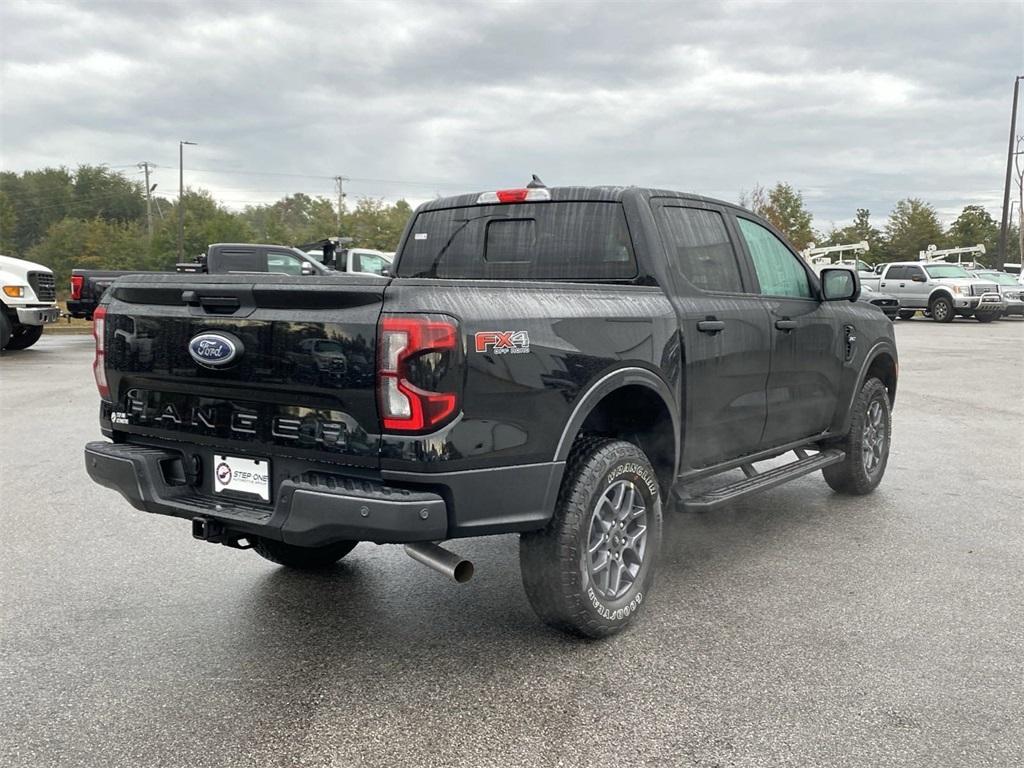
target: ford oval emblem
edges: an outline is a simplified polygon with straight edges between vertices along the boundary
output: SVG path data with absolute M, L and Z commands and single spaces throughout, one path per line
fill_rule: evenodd
M 192 338 L 188 345 L 189 354 L 196 362 L 205 367 L 216 368 L 227 366 L 241 355 L 243 348 L 240 340 L 231 334 L 209 332 L 200 334 Z

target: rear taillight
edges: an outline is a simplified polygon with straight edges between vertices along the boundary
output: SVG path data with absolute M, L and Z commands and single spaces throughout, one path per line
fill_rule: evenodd
M 378 342 L 378 373 L 377 388 L 383 431 L 417 432 L 434 428 L 448 420 L 457 410 L 458 396 L 457 391 L 434 391 L 447 376 L 434 377 L 429 389 L 424 381 L 416 379 L 413 372 L 423 369 L 446 371 L 458 349 L 459 334 L 456 320 L 442 315 L 395 315 L 383 315 L 379 323 Z M 419 365 L 427 357 L 436 359 L 433 366 Z M 446 385 L 444 389 L 455 390 L 455 385 Z
M 106 311 L 105 307 L 98 307 L 93 314 L 93 334 L 95 342 L 95 354 L 93 368 L 95 380 L 100 396 L 105 400 L 110 400 L 110 392 L 106 376 L 105 361 L 105 321 Z
M 70 297 L 73 300 L 79 300 L 81 297 L 81 293 L 84 281 L 84 277 L 79 275 L 72 275 L 70 282 L 70 288 L 71 292 Z

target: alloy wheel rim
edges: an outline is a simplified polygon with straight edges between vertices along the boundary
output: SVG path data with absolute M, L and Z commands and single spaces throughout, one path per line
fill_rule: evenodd
M 632 481 L 624 479 L 615 482 L 602 493 L 592 511 L 587 542 L 587 566 L 591 584 L 595 592 L 606 601 L 616 600 L 626 594 L 634 584 L 643 565 L 648 527 L 648 510 L 642 493 Z
M 937 319 L 944 319 L 947 315 L 947 308 L 944 302 L 941 301 L 936 304 L 934 309 L 934 313 Z
M 883 462 L 887 435 L 887 424 L 882 403 L 876 398 L 868 404 L 865 416 L 862 440 L 862 459 L 865 472 L 870 476 L 876 474 Z

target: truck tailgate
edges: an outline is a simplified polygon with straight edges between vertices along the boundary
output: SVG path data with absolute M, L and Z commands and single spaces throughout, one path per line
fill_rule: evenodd
M 201 444 L 240 455 L 302 457 L 370 468 L 378 467 L 379 431 L 375 387 L 377 325 L 388 280 L 331 276 L 315 281 L 279 275 L 180 276 L 152 275 L 125 277 L 112 288 L 106 314 L 106 368 L 112 406 L 112 429 L 126 433 Z M 213 344 L 226 337 L 235 349 L 227 364 L 213 365 L 203 359 L 201 334 L 213 334 Z

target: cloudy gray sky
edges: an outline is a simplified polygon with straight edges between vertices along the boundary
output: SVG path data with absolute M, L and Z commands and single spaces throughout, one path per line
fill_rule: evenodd
M 534 171 L 552 185 L 597 183 L 655 185 L 736 199 L 740 190 L 785 179 L 802 189 L 819 227 L 848 221 L 860 205 L 882 218 L 896 199 L 915 195 L 931 201 L 948 220 L 965 204 L 979 203 L 999 213 L 1013 77 L 1024 72 L 1024 3 L 574 3 L 208 2 L 201 4 L 134 2 L 47 3 L 4 0 L 0 7 L 2 54 L 2 168 L 15 171 L 55 164 L 104 163 L 132 172 L 141 159 L 158 164 L 156 180 L 168 197 L 177 190 L 177 139 L 196 140 L 185 160 L 187 183 L 208 188 L 234 208 L 296 192 L 331 195 L 334 175 L 347 175 L 349 194 L 420 200 L 443 194 L 520 184 Z

